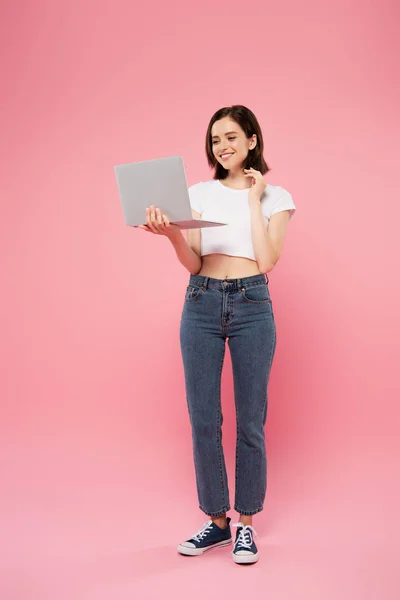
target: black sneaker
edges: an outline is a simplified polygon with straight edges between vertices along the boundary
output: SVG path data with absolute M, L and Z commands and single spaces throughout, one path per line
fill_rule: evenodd
M 177 549 L 179 553 L 186 555 L 200 555 L 209 550 L 216 547 L 220 547 L 230 545 L 232 541 L 230 526 L 231 517 L 227 517 L 227 524 L 226 528 L 222 529 L 211 520 L 206 521 L 199 531 L 186 541 L 180 544 Z
M 245 563 L 245 564 L 257 562 L 259 557 L 256 545 L 253 539 L 253 533 L 257 535 L 257 534 L 253 527 L 249 525 L 245 526 L 241 522 L 231 525 L 234 527 L 238 527 L 236 534 L 236 538 L 232 552 L 232 556 L 235 563 Z

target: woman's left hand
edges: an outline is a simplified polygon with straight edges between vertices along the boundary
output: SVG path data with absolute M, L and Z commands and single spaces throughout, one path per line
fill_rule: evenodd
M 244 173 L 245 177 L 253 177 L 252 185 L 249 192 L 249 197 L 258 198 L 256 199 L 260 200 L 262 195 L 265 190 L 267 184 L 264 180 L 262 175 L 260 171 L 255 170 L 253 167 L 249 169 L 244 169 Z

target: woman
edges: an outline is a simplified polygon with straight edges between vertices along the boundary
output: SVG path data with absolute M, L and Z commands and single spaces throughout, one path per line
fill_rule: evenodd
M 266 421 L 268 380 L 276 345 L 276 332 L 267 274 L 274 268 L 281 254 L 289 220 L 296 210 L 291 195 L 284 188 L 264 183 L 263 175 L 270 171 L 263 157 L 263 140 L 261 130 L 255 115 L 247 107 L 236 105 L 220 109 L 211 117 L 206 136 L 206 152 L 209 165 L 215 169 L 212 180 L 195 184 L 189 188 L 193 217 L 222 222 L 228 225 L 188 230 L 186 241 L 178 227 L 170 224 L 167 216 L 154 206 L 147 208 L 145 231 L 168 236 L 179 260 L 190 273 L 181 320 L 180 335 L 188 409 L 192 430 L 193 450 L 199 508 L 211 518 L 190 538 L 178 546 L 179 553 L 198 556 L 210 548 L 231 544 L 230 518 L 226 514 L 230 507 L 227 477 L 222 444 L 220 389 L 221 374 L 227 338 L 232 360 L 237 425 L 235 509 L 239 514 L 239 522 L 231 525 L 238 528 L 231 558 L 237 563 L 255 563 L 260 556 L 253 538 L 252 516 L 262 510 L 266 492 L 266 456 L 264 426 Z

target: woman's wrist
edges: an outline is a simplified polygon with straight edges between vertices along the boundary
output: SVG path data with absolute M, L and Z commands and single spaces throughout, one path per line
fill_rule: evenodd
M 172 230 L 165 233 L 165 234 L 171 242 L 173 245 L 178 244 L 184 239 L 184 237 L 180 228 L 176 226 Z

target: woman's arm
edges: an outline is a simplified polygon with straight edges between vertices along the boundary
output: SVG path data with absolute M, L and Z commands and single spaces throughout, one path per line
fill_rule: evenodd
M 178 229 L 168 236 L 174 248 L 179 261 L 192 274 L 196 274 L 201 270 L 202 260 L 200 255 L 201 249 L 201 229 L 191 229 L 187 230 L 187 242 L 181 231 L 182 230 Z M 193 218 L 200 218 L 200 214 L 193 210 L 192 211 Z
M 157 207 L 150 205 L 146 210 L 146 224 L 139 225 L 139 228 L 151 233 L 161 235 L 167 236 L 174 248 L 178 258 L 182 265 L 192 274 L 197 274 L 201 269 L 202 263 L 201 254 L 201 244 L 200 229 L 188 230 L 188 237 L 189 243 L 187 242 L 178 226 L 170 223 L 168 217 Z M 192 209 L 192 216 L 199 218 L 201 215 Z
M 251 216 L 251 229 L 253 246 L 256 259 L 260 272 L 265 273 L 270 272 L 274 267 L 278 261 L 281 254 L 289 220 L 290 211 L 286 210 L 272 215 L 267 228 L 265 226 L 264 217 L 262 213 L 260 200 L 255 198 L 249 201 Z

